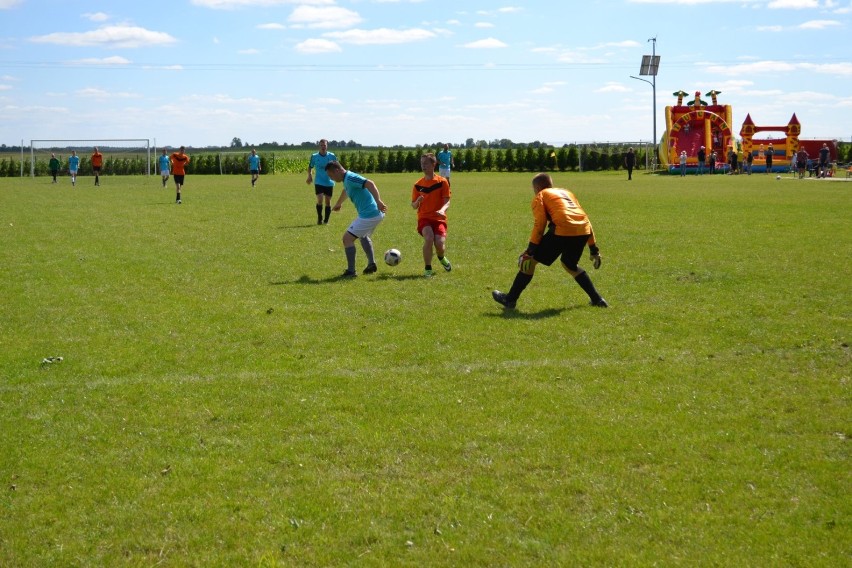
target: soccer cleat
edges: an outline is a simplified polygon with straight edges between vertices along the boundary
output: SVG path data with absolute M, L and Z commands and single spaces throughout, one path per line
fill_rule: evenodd
M 425 270 L 424 271 L 424 277 L 428 278 L 432 278 L 434 274 L 433 275 L 433 271 L 431 269 L 427 269 Z
M 517 302 L 508 300 L 507 295 L 504 293 L 497 290 L 493 290 L 492 295 L 493 299 L 498 303 L 502 305 L 507 309 L 515 309 Z
M 445 257 L 444 258 L 440 258 L 438 259 L 441 264 L 445 270 L 446 271 L 448 272 L 452 270 L 452 266 L 450 261 Z
M 179 199 L 174 203 L 178 204 L 182 204 L 182 201 Z
M 602 297 L 598 299 L 600 300 L 590 302 L 590 306 L 597 307 L 605 308 L 609 307 L 608 303 Z
M 357 273 L 355 270 L 351 270 L 347 269 L 348 270 L 345 270 L 341 276 L 341 277 L 346 278 L 352 278 L 357 277 Z
M 363 274 L 371 274 L 376 272 L 377 270 L 377 266 L 375 263 L 371 263 L 363 270 Z

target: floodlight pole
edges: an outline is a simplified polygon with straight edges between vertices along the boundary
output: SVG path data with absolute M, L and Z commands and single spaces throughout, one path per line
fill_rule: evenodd
M 655 36 L 647 40 L 648 42 L 652 42 L 652 51 L 651 62 L 653 66 L 653 69 L 649 69 L 650 73 L 643 72 L 639 74 L 649 74 L 653 77 L 651 81 L 630 75 L 631 78 L 643 81 L 651 85 L 652 87 L 652 97 L 653 137 L 654 159 L 654 164 L 656 165 L 658 156 L 657 147 L 658 142 L 657 133 L 657 122 L 656 111 L 657 107 L 656 102 L 656 77 L 657 71 L 656 64 L 657 64 L 655 48 L 657 39 Z

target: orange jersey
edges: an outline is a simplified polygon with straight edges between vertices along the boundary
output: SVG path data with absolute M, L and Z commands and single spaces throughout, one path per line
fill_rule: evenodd
M 185 154 L 178 152 L 174 152 L 176 153 L 171 154 L 170 158 L 172 165 L 174 175 L 185 175 L 185 165 L 190 162 L 190 158 Z
M 529 241 L 534 244 L 539 244 L 550 223 L 554 226 L 554 231 L 557 236 L 571 236 L 590 235 L 588 243 L 592 246 L 595 242 L 592 227 L 587 215 L 572 192 L 565 189 L 557 188 L 548 188 L 537 193 L 534 197 L 531 204 L 534 218 L 534 224 Z
M 94 167 L 101 167 L 103 164 L 103 157 L 102 153 L 98 152 L 97 153 L 93 153 L 91 157 L 91 165 Z
M 412 202 L 417 200 L 422 195 L 423 199 L 418 209 L 418 219 L 426 219 L 442 221 L 446 221 L 446 215 L 437 214 L 437 211 L 443 207 L 446 201 L 450 199 L 451 195 L 451 190 L 446 178 L 434 174 L 433 179 L 429 180 L 422 178 L 414 184 L 412 194 Z

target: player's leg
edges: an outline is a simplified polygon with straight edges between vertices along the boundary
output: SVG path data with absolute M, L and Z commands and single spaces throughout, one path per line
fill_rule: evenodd
M 446 256 L 446 246 L 447 228 L 445 222 L 439 221 L 434 224 L 434 233 L 435 249 L 438 259 L 444 270 L 448 272 L 452 270 L 452 264 Z
M 332 209 L 331 206 L 331 202 L 333 194 L 333 187 L 329 186 L 325 188 L 324 197 L 324 214 L 323 223 L 327 224 L 329 221 Z
M 316 204 L 317 224 L 322 224 L 323 219 L 322 217 L 323 197 L 324 199 L 323 187 L 319 185 L 315 185 L 316 200 Z
M 343 235 L 342 240 L 347 263 L 347 269 L 342 275 L 346 277 L 353 277 L 358 275 L 355 269 L 355 263 L 356 255 L 355 242 L 358 237 L 353 232 L 357 219 L 356 220 Z
M 424 220 L 418 223 L 419 232 L 423 238 L 423 243 L 422 254 L 424 265 L 424 273 L 427 277 L 432 275 L 432 267 L 431 265 L 435 240 L 434 230 L 428 222 Z
M 597 291 L 587 272 L 582 268 L 578 264 L 586 245 L 588 237 L 564 237 L 565 241 L 561 261 L 562 266 L 574 279 L 577 283 L 589 296 L 591 305 L 599 307 L 609 307 L 606 302 Z

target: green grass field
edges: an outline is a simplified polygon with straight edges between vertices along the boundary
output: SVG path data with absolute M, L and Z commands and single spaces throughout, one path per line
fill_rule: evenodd
M 315 226 L 314 193 L 301 176 L 264 176 L 253 190 L 248 176 L 188 177 L 180 207 L 158 178 L 105 177 L 96 189 L 85 179 L 53 185 L 47 179 L 0 179 L 0 470 L 0 566 L 554 566 L 563 565 L 839 566 L 852 564 L 850 457 L 850 305 L 852 184 L 758 176 L 678 177 L 639 175 L 629 184 L 621 174 L 555 174 L 555 181 L 573 190 L 592 218 L 605 262 L 591 277 L 612 308 L 597 309 L 559 267 L 540 267 L 514 313 L 504 313 L 489 295 L 493 288 L 508 290 L 531 227 L 529 174 L 455 174 L 448 252 L 455 270 L 424 280 L 410 192 L 415 175 L 374 176 L 390 211 L 374 237 L 378 254 L 393 246 L 403 251 L 403 264 L 346 282 L 336 279 L 346 266 L 339 239 L 355 214 L 348 202 L 327 226 Z

